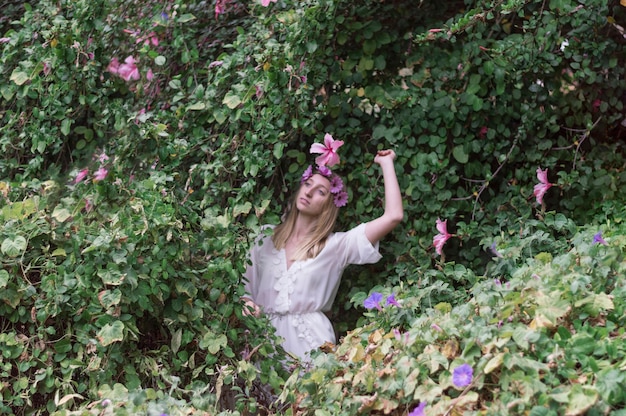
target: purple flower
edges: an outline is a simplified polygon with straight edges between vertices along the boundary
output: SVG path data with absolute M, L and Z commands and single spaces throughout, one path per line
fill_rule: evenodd
M 344 191 L 341 192 L 335 195 L 334 200 L 334 204 L 339 208 L 340 208 L 346 205 L 348 200 L 348 194 Z
M 503 257 L 501 253 L 499 253 L 496 246 L 496 242 L 493 242 L 491 246 L 490 245 L 490 249 L 492 253 L 492 254 L 499 258 L 501 258 Z
M 443 332 L 443 330 L 440 326 L 435 323 L 433 323 L 432 325 L 431 323 L 431 328 L 434 329 L 439 332 Z
M 425 402 L 420 402 L 418 406 L 413 409 L 408 415 L 409 416 L 425 416 L 425 412 L 424 411 L 427 403 Z
M 331 170 L 327 167 L 323 165 L 319 165 L 317 171 L 322 175 L 326 177 L 330 177 L 332 174 Z
M 608 245 L 606 241 L 603 239 L 602 235 L 602 231 L 599 231 L 598 233 L 594 235 L 593 240 L 593 244 L 597 244 Z
M 472 367 L 468 364 L 463 364 L 453 369 L 452 380 L 454 385 L 460 388 L 468 386 L 472 382 L 473 376 L 473 371 Z
M 311 165 L 309 165 L 305 171 L 303 173 L 301 179 L 301 183 L 303 183 L 312 177 L 313 171 L 313 169 Z
M 382 301 L 383 297 L 382 293 L 377 292 L 373 292 L 369 297 L 365 299 L 364 304 L 363 304 L 365 308 L 370 309 L 377 308 L 375 309 L 381 310 L 380 302 Z
M 102 407 L 106 407 L 110 406 L 112 402 L 111 401 L 110 399 L 104 399 L 103 401 L 102 399 L 101 405 Z
M 331 178 L 330 183 L 330 191 L 332 194 L 336 194 L 343 190 L 343 183 L 340 177 L 335 175 Z
M 397 301 L 395 298 L 395 294 L 393 292 L 391 295 L 387 297 L 386 304 L 387 306 L 392 305 L 397 307 L 400 308 L 401 306 Z

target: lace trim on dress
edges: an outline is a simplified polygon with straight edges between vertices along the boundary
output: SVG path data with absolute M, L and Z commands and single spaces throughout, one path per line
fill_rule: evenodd
M 319 346 L 314 341 L 312 333 L 309 326 L 307 322 L 303 316 L 299 314 L 293 316 L 292 324 L 297 328 L 298 338 L 303 339 L 307 342 L 310 350 L 317 348 Z

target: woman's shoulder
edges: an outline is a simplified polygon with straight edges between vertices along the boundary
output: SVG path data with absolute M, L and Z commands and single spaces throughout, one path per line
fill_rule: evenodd
M 353 227 L 346 231 L 340 231 L 331 233 L 329 237 L 328 241 L 334 241 L 339 242 L 344 240 L 348 238 L 353 238 L 357 237 L 361 234 L 365 235 L 365 223 L 361 223 Z

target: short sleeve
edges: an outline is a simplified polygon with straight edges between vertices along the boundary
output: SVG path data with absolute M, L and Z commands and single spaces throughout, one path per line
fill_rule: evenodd
M 365 231 L 366 224 L 364 223 L 344 233 L 337 233 L 338 241 L 339 244 L 338 251 L 343 253 L 345 264 L 369 264 L 378 262 L 382 257 L 379 251 L 379 243 L 372 244 L 367 238 Z

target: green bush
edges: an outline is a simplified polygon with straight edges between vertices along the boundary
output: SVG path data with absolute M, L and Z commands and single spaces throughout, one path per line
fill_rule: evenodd
M 299 397 L 301 410 L 333 408 L 332 397 L 352 410 L 402 412 L 417 403 L 409 397 L 419 391 L 437 411 L 457 400 L 470 411 L 478 400 L 540 414 L 539 405 L 557 409 L 565 398 L 593 398 L 593 412 L 623 405 L 623 397 L 604 385 L 624 382 L 603 365 L 621 365 L 620 333 L 589 329 L 601 315 L 608 325 L 620 325 L 619 284 L 571 289 L 553 279 L 554 269 L 520 295 L 528 258 L 534 266 L 551 258 L 581 268 L 564 254 L 583 250 L 592 228 L 579 234 L 577 224 L 604 224 L 615 260 L 593 254 L 603 279 L 623 269 L 619 234 L 607 225 L 622 222 L 624 193 L 624 6 L 600 1 L 476 1 L 445 3 L 430 1 L 334 1 L 226 2 L 222 15 L 206 2 L 43 1 L 9 5 L 0 19 L 0 72 L 6 81 L 0 86 L 0 194 L 2 259 L 0 273 L 2 412 L 16 414 L 100 410 L 101 392 L 116 391 L 112 407 L 124 411 L 280 412 L 279 395 L 287 376 L 268 321 L 242 318 L 239 300 L 246 253 L 261 224 L 277 222 L 290 189 L 310 160 L 307 149 L 327 132 L 346 142 L 338 172 L 345 177 L 350 193 L 349 207 L 341 213 L 340 228 L 348 228 L 382 213 L 382 184 L 372 158 L 377 149 L 394 148 L 405 202 L 406 222 L 382 243 L 383 262 L 346 271 L 333 314 L 340 335 L 348 334 L 337 355 L 320 355 L 318 368 L 288 383 L 283 397 Z M 515 353 L 536 354 L 522 342 L 528 332 L 545 346 L 576 351 L 580 330 L 605 342 L 606 355 L 556 372 L 542 355 L 520 364 Z M 541 291 L 568 305 L 566 333 L 546 325 L 528 329 L 543 298 L 524 296 Z M 476 369 L 478 389 L 464 395 L 449 386 L 449 374 L 461 356 Z M 359 306 L 372 290 L 395 294 L 404 301 L 401 311 L 365 312 Z M 493 389 L 527 384 L 518 369 L 550 376 L 528 387 L 526 396 L 504 395 L 496 402 Z M 467 340 L 494 335 L 499 320 L 515 334 L 494 344 L 491 357 Z M 436 218 L 447 220 L 450 237 L 439 257 L 432 246 Z M 540 205 L 533 195 L 537 168 L 547 169 L 551 186 Z M 367 368 L 357 374 L 354 358 L 363 355 L 382 371 L 383 384 L 375 384 Z M 132 56 L 139 78 L 126 80 L 110 63 Z M 393 329 L 411 334 L 406 352 L 398 352 Z M 463 354 L 441 359 L 442 346 L 455 341 Z M 563 272 L 580 286 L 592 273 L 567 270 Z M 595 365 L 603 377 L 582 379 Z M 514 288 L 494 291 L 493 278 Z M 446 333 L 433 332 L 428 324 L 437 323 Z M 494 263 L 492 247 L 505 254 Z M 614 294 L 612 310 L 603 294 Z M 371 336 L 371 352 L 360 343 Z M 415 385 L 395 386 L 402 377 Z M 414 357 L 435 357 L 425 365 Z M 602 305 L 595 317 L 583 315 Z M 501 317 L 495 306 L 508 308 Z

